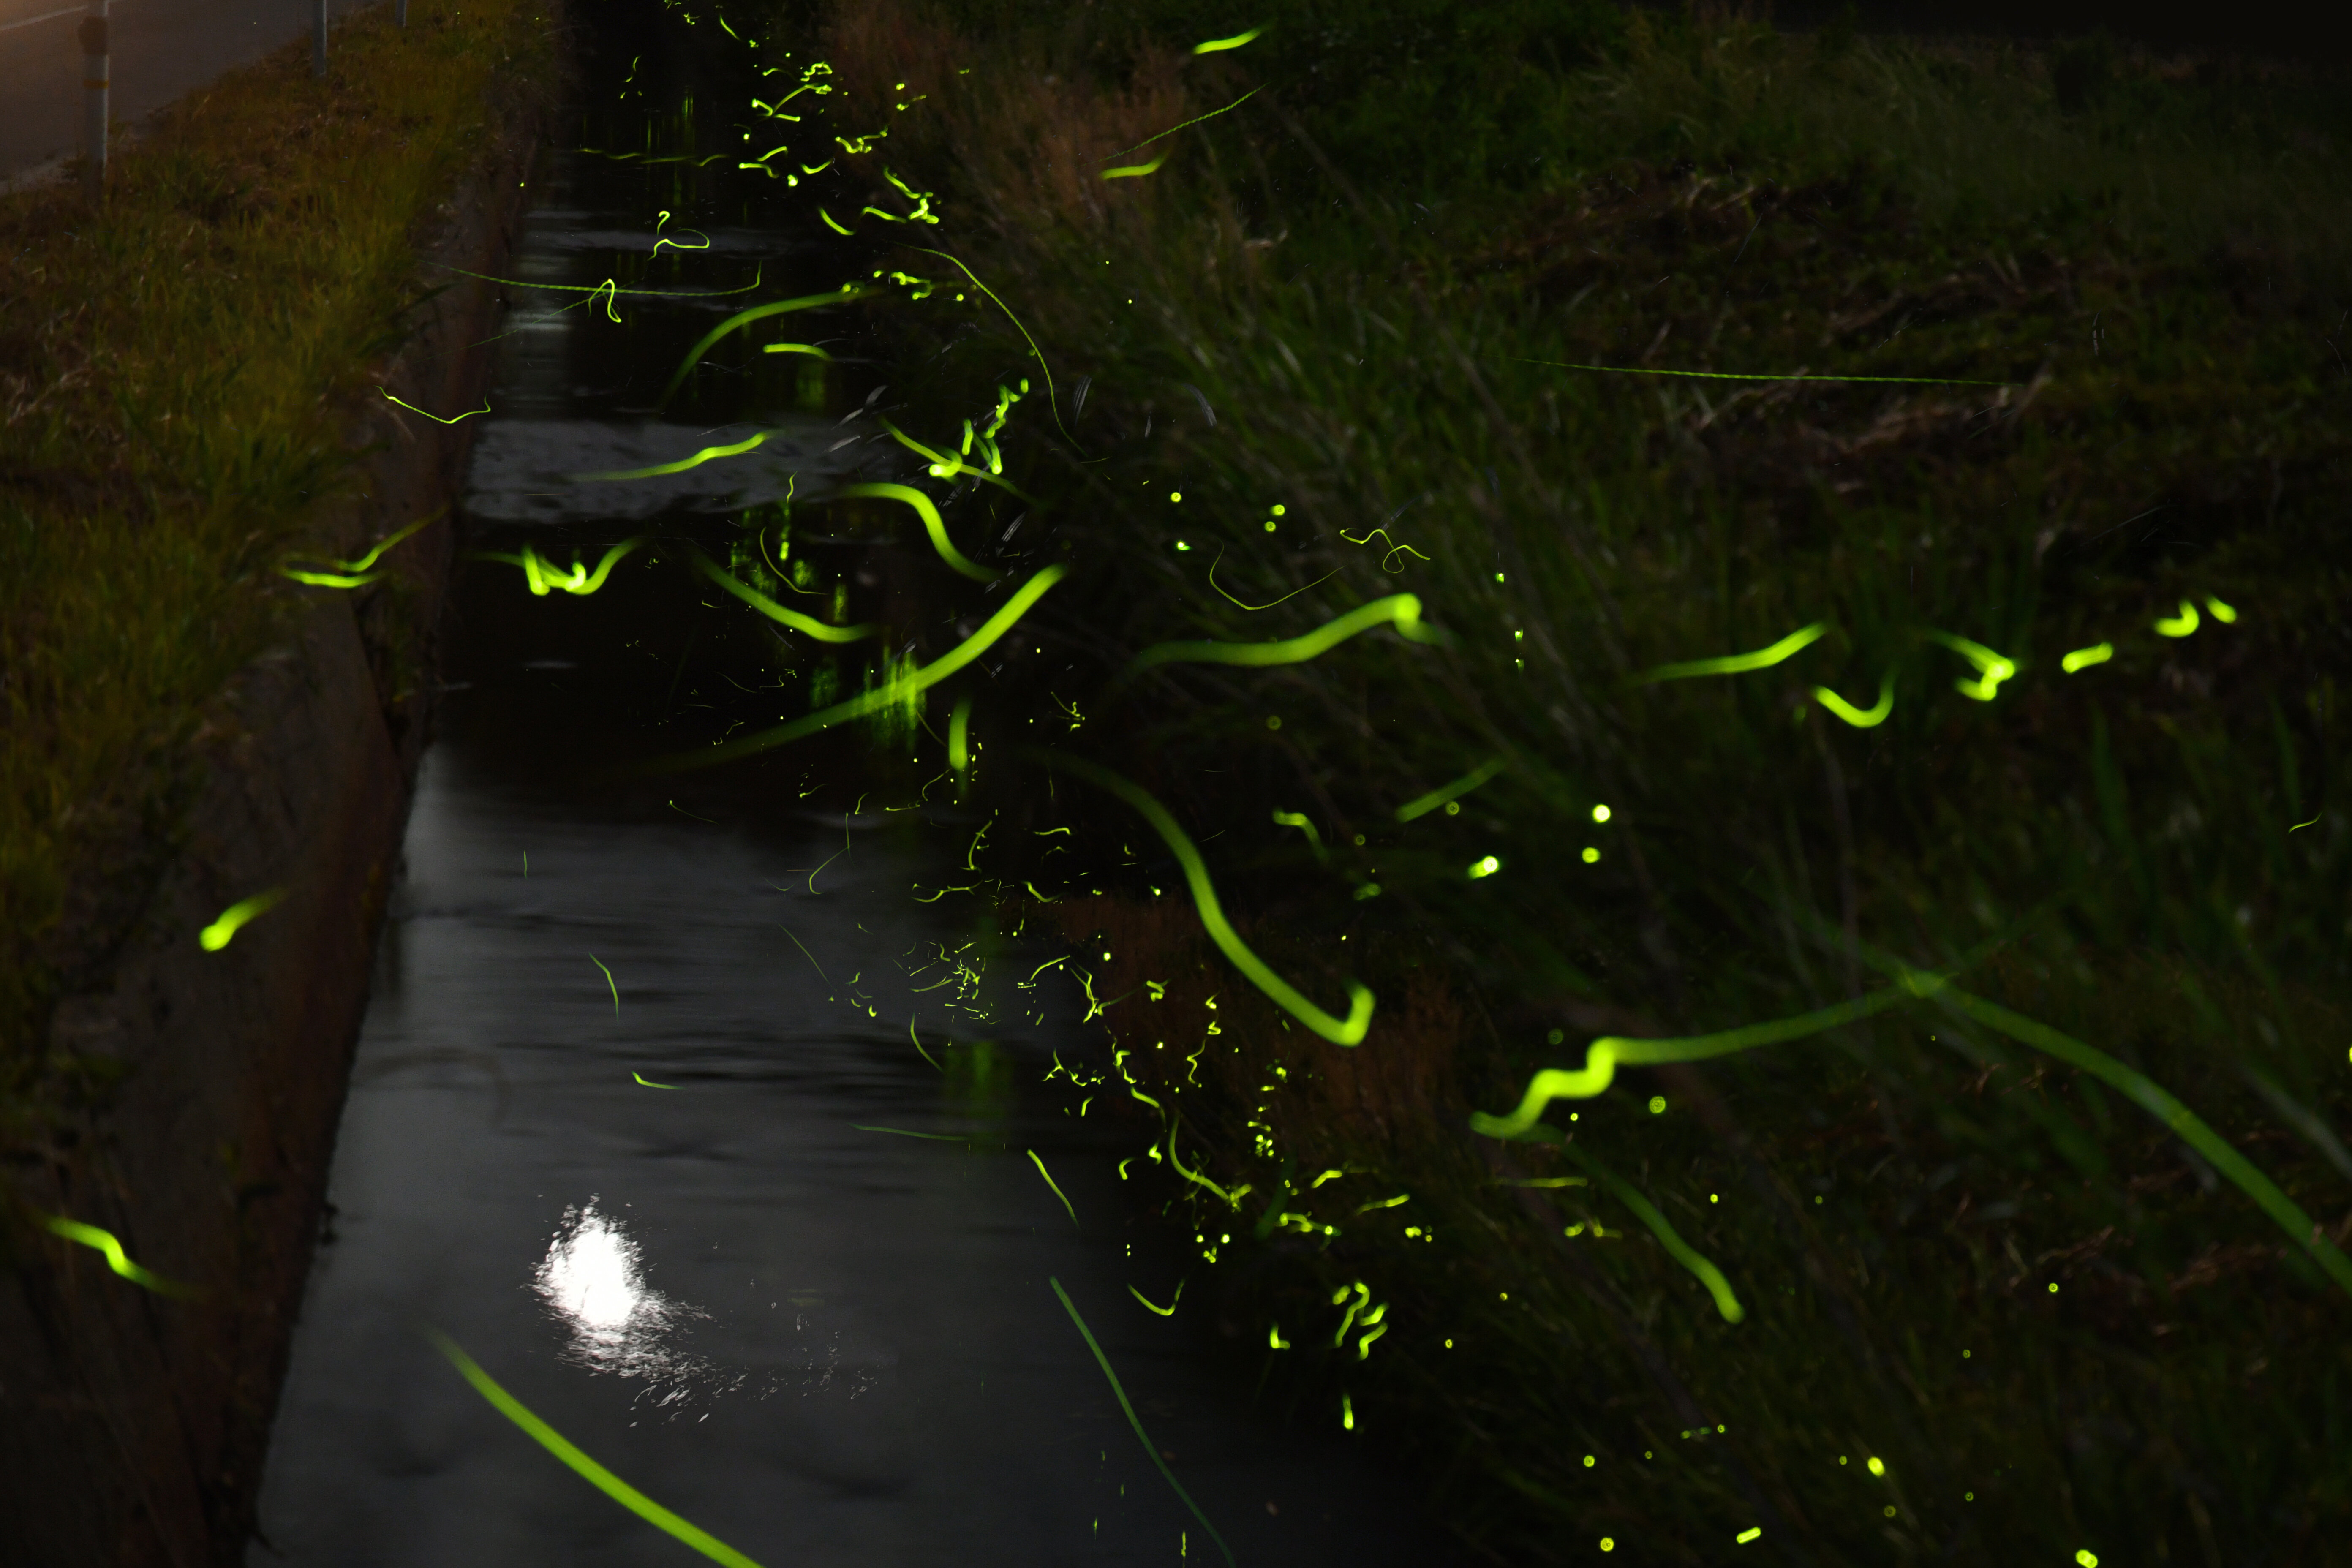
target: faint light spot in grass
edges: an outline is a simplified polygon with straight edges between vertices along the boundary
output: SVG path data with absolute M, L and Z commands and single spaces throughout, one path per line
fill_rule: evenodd
M 1601 853 L 1597 847 L 1587 846 L 1581 852 L 1580 858 L 1586 865 L 1597 863 L 1601 857 Z
M 1666 1102 L 1664 1097 L 1653 1097 L 1648 1103 L 1648 1108 L 1653 1114 L 1662 1114 L 1666 1109 Z
M 1562 1044 L 1564 1040 L 1564 1031 L 1555 1028 L 1549 1031 L 1546 1037 L 1548 1043 L 1556 1046 Z
M 2053 1294 L 2059 1293 L 2060 1288 L 2057 1283 L 2053 1282 L 2049 1285 L 2048 1289 L 2049 1293 Z

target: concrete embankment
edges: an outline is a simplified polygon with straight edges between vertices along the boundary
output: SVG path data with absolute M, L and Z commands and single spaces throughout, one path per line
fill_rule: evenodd
M 0 1563 L 40 1564 L 225 1564 L 243 1562 L 268 1432 L 322 1210 L 324 1185 L 387 892 L 393 882 L 416 768 L 432 724 L 436 625 L 455 550 L 451 510 L 471 431 L 400 411 L 373 384 L 422 409 L 478 407 L 488 378 L 499 288 L 465 274 L 501 272 L 552 111 L 546 101 L 493 105 L 490 135 L 419 250 L 419 292 L 436 289 L 346 424 L 362 484 L 320 524 L 319 553 L 349 559 L 421 519 L 434 519 L 377 563 L 384 576 L 357 592 L 318 590 L 293 638 L 250 664 L 212 706 L 198 739 L 197 783 L 169 865 L 99 987 L 60 1000 L 50 1026 L 51 1058 L 89 1064 L 113 1087 L 59 1136 L 54 1156 L 12 1174 L 21 1206 L 105 1228 L 140 1265 L 190 1289 L 184 1296 L 143 1289 L 110 1270 L 101 1252 L 58 1237 L 19 1253 L 0 1302 Z M 215 952 L 198 934 L 236 901 L 278 887 L 285 899 Z

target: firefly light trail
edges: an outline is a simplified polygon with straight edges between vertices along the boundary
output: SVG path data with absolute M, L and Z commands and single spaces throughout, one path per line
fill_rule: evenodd
M 1147 820 L 1166 842 L 1181 867 L 1203 926 L 1230 962 L 1279 1005 L 1320 1036 L 1342 1046 L 1354 1047 L 1364 1037 L 1374 1005 L 1373 994 L 1359 983 L 1349 982 L 1350 1013 L 1344 1022 L 1321 1009 L 1274 973 L 1244 944 L 1223 916 L 1205 866 L 1194 846 L 1169 813 L 1149 793 L 1114 772 L 1065 753 L 1026 747 L 1024 752 L 1117 795 Z
M 1157 1446 L 1149 1438 L 1105 1353 L 1056 1278 L 1049 1277 L 1049 1283 L 1107 1376 L 1121 1408 L 1144 1447 L 1171 1488 L 1222 1549 L 1230 1568 L 1234 1561 L 1229 1547 L 1168 1468 Z
M 578 1448 L 494 1381 L 453 1341 L 437 1331 L 427 1330 L 428 1337 L 462 1376 L 498 1411 L 586 1480 L 626 1509 L 713 1561 L 735 1568 L 761 1568 L 761 1564 L 642 1494 Z
M 218 952 L 226 948 L 242 927 L 277 905 L 287 896 L 289 889 L 278 887 L 234 904 L 198 933 L 200 944 L 206 952 Z

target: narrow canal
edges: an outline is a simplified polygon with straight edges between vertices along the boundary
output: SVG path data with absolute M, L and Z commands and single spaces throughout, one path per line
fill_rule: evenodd
M 648 4 L 601 8 L 582 36 L 582 135 L 544 160 L 465 500 L 466 565 L 441 672 L 449 689 L 414 813 L 331 1177 L 330 1229 L 319 1252 L 274 1436 L 252 1564 L 670 1563 L 695 1551 L 600 1491 L 462 1376 L 443 1342 L 616 1480 L 751 1562 L 772 1565 L 1216 1562 L 1423 1564 L 1450 1555 L 1371 1455 L 1337 1430 L 1282 1426 L 1212 1364 L 1193 1314 L 1162 1315 L 1181 1262 L 1118 1176 L 1125 1142 L 1041 1087 L 1053 1063 L 1087 1055 L 1086 999 L 1042 931 L 1001 929 L 966 872 L 991 811 L 859 736 L 814 740 L 761 765 L 654 774 L 634 765 L 724 739 L 760 701 L 801 712 L 857 679 L 857 656 L 800 653 L 691 567 L 760 553 L 767 592 L 848 618 L 936 622 L 939 563 L 907 509 L 810 508 L 846 482 L 909 479 L 921 462 L 878 430 L 891 375 L 854 309 L 803 311 L 787 335 L 831 356 L 721 345 L 667 413 L 662 387 L 698 338 L 747 305 L 835 290 L 858 258 L 814 218 L 815 189 L 740 168 L 732 103 L 778 92 L 740 44 Z M 635 539 L 595 593 L 531 592 L 533 558 L 562 574 Z M 759 436 L 756 449 L 638 479 L 572 478 L 653 468 Z

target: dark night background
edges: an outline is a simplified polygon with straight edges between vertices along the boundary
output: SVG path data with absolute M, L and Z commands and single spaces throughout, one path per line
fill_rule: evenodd
M 1996 35 L 2046 39 L 2086 35 L 2102 27 L 2118 39 L 2168 49 L 2198 49 L 2341 65 L 2352 55 L 2352 4 L 2283 4 L 2276 0 L 2230 5 L 2168 0 L 2117 4 L 2116 0 L 1978 0 L 1975 4 L 1924 0 L 1858 0 L 1853 9 L 1857 27 L 1865 32 Z M 1830 22 L 1842 8 L 1841 0 L 1782 0 L 1769 11 L 1779 26 L 1805 31 Z

